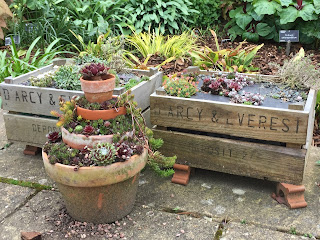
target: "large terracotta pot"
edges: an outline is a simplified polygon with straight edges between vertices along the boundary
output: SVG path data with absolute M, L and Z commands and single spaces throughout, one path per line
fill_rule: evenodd
M 101 80 L 86 80 L 81 77 L 80 80 L 81 84 L 81 88 L 83 91 L 87 100 L 92 103 L 96 102 L 100 103 L 111 99 L 113 94 L 113 91 L 115 87 L 115 75 L 111 74 L 100 75 Z
M 45 169 L 50 178 L 56 182 L 65 202 L 68 213 L 76 220 L 97 223 L 108 223 L 113 222 L 122 218 L 131 212 L 135 201 L 138 184 L 139 173 L 145 166 L 147 159 L 147 149 L 140 155 L 134 155 L 128 161 L 114 163 L 108 166 L 90 167 L 81 167 L 75 172 L 74 167 L 57 163 L 53 165 L 49 162 L 47 154 L 42 151 L 42 155 Z
M 113 135 L 98 135 L 86 136 L 82 134 L 71 133 L 63 127 L 61 127 L 62 139 L 64 143 L 65 143 L 71 147 L 77 149 L 82 149 L 86 146 L 90 147 L 91 148 L 96 144 L 100 142 L 105 142 L 112 143 Z
M 119 115 L 125 115 L 126 113 L 126 108 L 124 107 L 120 107 L 115 109 L 103 110 L 90 110 L 77 106 L 77 115 L 81 115 L 81 117 L 87 120 L 96 120 L 100 119 L 107 120 L 116 118 Z

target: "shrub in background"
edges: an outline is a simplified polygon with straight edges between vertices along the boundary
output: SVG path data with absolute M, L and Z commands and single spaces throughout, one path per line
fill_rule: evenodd
M 192 26 L 198 28 L 206 29 L 209 28 L 213 28 L 213 25 L 216 25 L 219 21 L 220 16 L 221 18 L 221 10 L 220 6 L 221 4 L 221 0 L 190 0 L 193 4 L 194 9 L 198 11 L 199 12 L 194 12 L 190 13 L 190 17 L 193 21 L 193 22 Z
M 173 34 L 177 34 L 184 30 L 193 23 L 192 14 L 199 13 L 194 8 L 193 4 L 188 0 L 130 0 L 125 3 L 125 8 L 131 15 L 127 17 L 131 20 L 127 23 L 132 25 L 137 33 L 144 31 L 148 31 L 149 28 L 153 29 L 157 32 L 159 28 L 162 34 L 167 33 Z
M 231 19 L 226 27 L 232 26 L 228 31 L 232 39 L 234 39 L 238 36 L 253 42 L 258 42 L 260 38 L 267 39 L 272 39 L 275 41 L 279 41 L 279 30 L 294 29 L 300 30 L 300 41 L 303 43 L 311 43 L 316 41 L 319 45 L 320 35 L 319 17 L 320 13 L 320 1 L 318 0 L 305 1 L 301 0 L 297 1 L 291 0 L 272 1 L 264 0 L 248 0 L 235 9 L 230 11 L 229 15 Z

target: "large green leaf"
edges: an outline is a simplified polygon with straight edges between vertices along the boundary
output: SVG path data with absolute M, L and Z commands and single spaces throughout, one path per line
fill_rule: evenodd
M 243 8 L 241 7 L 239 7 L 235 9 L 230 11 L 229 16 L 230 18 L 234 18 L 238 13 L 243 13 Z
M 270 34 L 273 30 L 268 24 L 264 23 L 261 23 L 257 24 L 256 28 L 256 32 L 261 36 L 264 37 Z
M 288 7 L 292 2 L 292 0 L 280 0 L 281 5 L 285 7 Z
M 315 13 L 315 9 L 313 5 L 311 4 L 307 4 L 302 8 L 303 9 L 299 11 L 299 16 L 305 21 L 316 20 L 318 18 L 316 14 Z
M 242 13 L 238 13 L 235 18 L 236 20 L 237 25 L 244 30 L 245 30 L 247 25 L 253 20 L 253 17 L 247 14 Z
M 254 8 L 255 12 L 259 15 L 272 15 L 276 13 L 276 11 L 281 9 L 281 6 L 277 3 L 275 1 L 271 1 L 271 2 L 267 0 L 257 0 L 255 4 L 254 3 Z
M 258 33 L 244 32 L 242 35 L 242 39 L 245 40 L 252 42 L 257 42 L 259 41 L 259 37 Z
M 315 10 L 316 14 L 320 14 L 320 0 L 313 0 Z
M 291 6 L 289 6 L 289 7 L 282 10 L 280 14 L 280 24 L 286 24 L 290 22 L 294 22 L 299 16 L 299 12 L 295 7 Z

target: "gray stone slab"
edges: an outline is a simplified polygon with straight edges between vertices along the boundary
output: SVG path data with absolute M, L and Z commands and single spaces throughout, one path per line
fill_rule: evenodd
M 46 175 L 43 164 L 41 154 L 35 155 L 37 156 L 24 155 L 23 152 L 25 145 L 17 143 L 13 143 L 10 147 L 6 148 L 7 149 L 0 150 L 0 176 L 3 177 L 21 180 L 38 183 L 43 185 L 54 186 L 53 181 Z
M 230 222 L 227 226 L 225 231 L 223 231 L 223 235 L 221 236 L 220 240 L 256 240 L 260 239 L 267 240 L 294 240 L 303 239 L 305 240 L 316 239 L 311 236 L 310 237 L 294 235 L 294 230 L 291 230 L 293 234 L 281 232 L 259 227 L 252 225 L 234 223 Z
M 3 111 L 0 107 L 0 149 L 2 149 L 7 143 L 7 139 L 6 135 L 5 126 L 3 116 L 4 109 Z
M 35 191 L 34 189 L 9 184 L 1 183 L 0 181 L 0 190 L 1 188 L 0 195 L 0 222 L 7 216 L 11 214 L 19 207 L 24 204 L 27 200 Z
M 280 205 L 270 197 L 271 193 L 275 191 L 275 183 L 249 178 L 202 170 L 196 170 L 195 175 L 191 177 L 189 184 L 185 186 L 170 183 L 170 179 L 162 179 L 153 175 L 149 171 L 144 172 L 140 180 L 140 187 L 137 201 L 141 204 L 154 206 L 159 209 L 164 208 L 174 208 L 178 207 L 182 210 L 196 212 L 209 215 L 218 221 L 227 217 L 239 223 L 242 219 L 251 224 L 265 225 L 271 228 L 287 231 L 294 227 L 298 232 L 305 233 L 309 233 L 320 238 L 320 218 L 319 197 L 320 189 L 314 182 L 320 183 L 319 167 L 315 165 L 315 161 L 319 160 L 320 150 L 312 146 L 310 157 L 306 166 L 304 182 L 306 188 L 305 197 L 308 204 L 307 208 L 291 210 L 284 205 Z
M 57 212 L 58 212 L 62 205 L 61 200 L 60 193 L 53 191 L 42 191 L 37 194 L 31 199 L 25 205 L 12 215 L 4 220 L 0 226 L 1 239 L 19 240 L 21 232 L 25 231 L 28 232 L 36 231 L 37 232 L 43 232 L 50 231 L 52 228 L 51 224 L 46 220 L 48 216 L 51 216 Z

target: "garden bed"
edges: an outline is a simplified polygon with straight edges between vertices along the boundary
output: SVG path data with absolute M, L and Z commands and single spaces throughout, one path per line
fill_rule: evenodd
M 291 103 L 272 98 L 259 106 L 229 103 L 228 97 L 214 95 L 206 93 L 197 93 L 195 97 L 187 98 L 168 96 L 164 90 L 158 89 L 156 93 L 151 95 L 151 123 L 159 127 L 154 131 L 157 136 L 163 138 L 165 143 L 161 150 L 165 153 L 175 153 L 178 157 L 178 162 L 195 167 L 270 180 L 297 184 L 301 184 L 303 178 L 305 159 L 312 137 L 316 91 L 310 90 L 305 103 Z M 256 75 L 256 79 L 264 80 L 264 75 Z M 211 75 L 213 72 L 200 71 L 201 74 Z M 197 68 L 192 68 L 188 71 L 198 71 Z M 257 90 L 258 85 L 249 87 Z M 266 81 L 274 76 L 268 76 Z
M 59 105 L 59 97 L 61 96 L 68 101 L 75 95 L 83 96 L 85 94 L 81 91 L 66 90 L 44 87 L 37 87 L 24 85 L 31 76 L 36 76 L 52 70 L 55 65 L 61 65 L 70 64 L 63 60 L 56 60 L 53 64 L 15 78 L 6 78 L 5 82 L 0 84 L 0 90 L 2 98 L 2 108 L 10 112 L 4 114 L 4 118 L 8 140 L 13 141 L 22 142 L 28 145 L 41 147 L 46 141 L 46 133 L 57 129 L 56 125 L 57 119 L 53 118 L 50 112 L 53 110 L 60 112 Z M 149 112 L 150 100 L 149 96 L 162 84 L 162 73 L 154 69 L 147 70 L 129 70 L 133 73 L 148 76 L 150 80 L 141 82 L 130 89 L 134 95 L 134 99 L 142 110 L 147 123 L 150 127 L 150 120 Z M 118 95 L 126 92 L 125 87 L 119 87 L 114 89 L 114 94 Z

